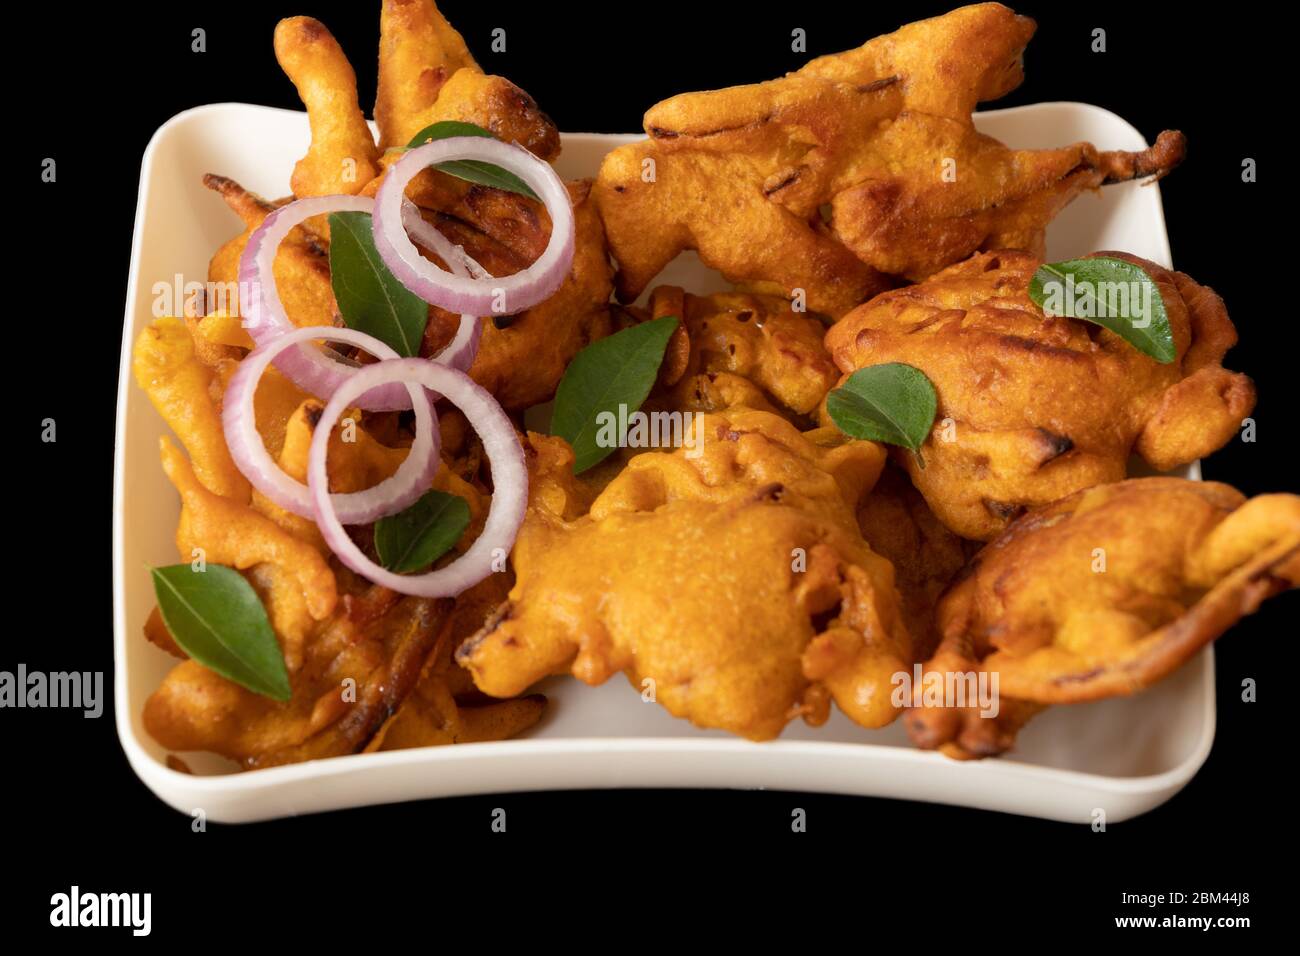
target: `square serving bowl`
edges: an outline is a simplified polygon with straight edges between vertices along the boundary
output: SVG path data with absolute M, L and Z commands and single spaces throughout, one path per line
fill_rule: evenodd
M 564 677 L 542 682 L 551 705 L 541 723 L 519 739 L 340 757 L 243 773 L 213 755 L 183 754 L 194 775 L 167 768 L 165 751 L 144 732 L 141 708 L 175 660 L 145 641 L 141 630 L 154 601 L 148 567 L 176 562 L 174 538 L 180 502 L 159 467 L 158 440 L 166 427 L 132 379 L 129 360 L 135 336 L 150 322 L 155 282 L 205 281 L 210 255 L 242 227 L 220 199 L 200 183 L 204 172 L 225 174 L 264 196 L 287 195 L 289 172 L 310 141 L 306 114 L 243 104 L 216 104 L 180 113 L 157 130 L 143 158 L 124 326 L 117 413 L 114 483 L 115 706 L 119 738 L 132 767 L 154 794 L 183 813 L 201 808 L 213 821 L 242 822 L 370 804 L 465 794 L 588 788 L 763 788 L 887 797 L 946 803 L 1075 822 L 1089 822 L 1100 808 L 1113 823 L 1144 812 L 1167 800 L 1190 780 L 1210 753 L 1215 725 L 1213 655 L 1208 648 L 1174 675 L 1136 697 L 1050 709 L 1028 725 L 1009 757 L 964 763 L 911 748 L 900 725 L 866 731 L 837 713 L 820 729 L 792 723 L 779 740 L 758 744 L 674 720 L 619 677 L 596 689 Z M 1061 259 L 1103 249 L 1125 250 L 1169 266 L 1170 254 L 1158 186 L 1126 182 L 1077 199 L 1054 221 L 1048 236 L 1049 258 Z M 1047 103 L 976 114 L 976 127 L 1016 147 L 1048 147 L 1085 139 L 1103 148 L 1142 149 L 1146 144 L 1138 131 L 1114 113 L 1083 103 Z M 593 176 L 605 152 L 640 135 L 565 134 L 558 170 L 563 177 Z M 700 293 L 727 287 L 688 253 L 667 268 L 661 278 Z

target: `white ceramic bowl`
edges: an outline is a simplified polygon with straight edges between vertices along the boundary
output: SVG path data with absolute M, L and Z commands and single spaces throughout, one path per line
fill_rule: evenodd
M 342 757 L 244 773 L 212 755 L 185 754 L 194 776 L 167 769 L 164 751 L 143 731 L 141 707 L 175 660 L 145 641 L 140 630 L 154 602 L 148 567 L 177 561 L 173 539 L 180 503 L 158 465 L 158 438 L 166 428 L 130 377 L 130 347 L 150 319 L 155 282 L 204 281 L 211 253 L 242 228 L 223 202 L 200 184 L 202 173 L 219 172 L 266 196 L 286 195 L 292 166 L 310 140 L 305 114 L 242 104 L 219 104 L 187 111 L 166 122 L 152 138 L 143 160 L 125 319 L 118 401 L 114 486 L 115 694 L 118 734 L 131 765 L 154 794 L 184 813 L 201 808 L 213 821 L 238 822 L 362 805 L 451 795 L 549 789 L 656 787 L 762 788 L 867 795 L 948 803 L 1086 823 L 1099 807 L 1113 823 L 1160 805 L 1187 783 L 1209 754 L 1215 723 L 1212 651 L 1207 650 L 1169 679 L 1137 697 L 1051 709 L 1026 727 L 1012 756 L 963 764 L 909 747 L 901 726 L 866 732 L 837 714 L 821 729 L 793 723 L 779 740 L 756 744 L 674 720 L 619 677 L 596 689 L 562 677 L 541 685 L 551 702 L 544 720 L 522 739 Z M 1123 249 L 1169 266 L 1170 258 L 1158 187 L 1128 183 L 1080 198 L 1065 210 L 1049 231 L 1049 257 L 1061 259 L 1101 249 Z M 977 114 L 977 127 L 1017 147 L 1048 147 L 1085 139 L 1105 148 L 1141 149 L 1145 141 L 1133 127 L 1109 111 L 1078 103 L 1050 103 Z M 609 148 L 641 137 L 566 133 L 558 170 L 565 177 L 592 176 Z M 726 287 L 689 253 L 672 264 L 661 277 L 698 293 Z

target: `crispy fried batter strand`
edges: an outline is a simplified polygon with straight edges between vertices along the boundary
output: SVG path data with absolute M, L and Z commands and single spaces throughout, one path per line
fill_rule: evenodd
M 355 73 L 338 43 L 325 26 L 314 18 L 298 16 L 280 21 L 275 30 L 274 47 L 277 61 L 296 88 L 307 110 L 311 128 L 311 142 L 307 155 L 295 165 L 291 181 L 292 192 L 298 197 L 356 193 L 376 175 L 377 152 L 373 136 L 359 107 Z
M 250 486 L 231 458 L 224 436 L 219 409 L 209 393 L 215 374 L 196 358 L 191 337 L 181 319 L 167 317 L 156 320 L 141 333 L 134 346 L 132 367 L 135 380 L 167 424 L 179 437 L 193 461 L 193 470 L 204 487 L 214 494 L 244 504 L 250 499 Z

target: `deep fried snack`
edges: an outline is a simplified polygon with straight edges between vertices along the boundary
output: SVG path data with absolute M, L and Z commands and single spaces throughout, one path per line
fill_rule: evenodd
M 576 220 L 576 247 L 571 270 L 557 291 L 541 303 L 511 318 L 502 326 L 486 320 L 480 345 L 469 375 L 493 394 L 505 409 L 518 410 L 550 400 L 571 359 L 588 344 L 611 333 L 608 305 L 612 272 L 605 249 L 604 232 L 589 194 L 589 180 L 568 183 Z M 530 199 L 478 186 L 459 187 L 429 178 L 415 196 L 427 218 L 495 277 L 521 271 L 541 254 L 549 238 L 550 222 L 544 207 Z M 452 337 L 461 318 L 433 306 L 420 354 L 435 355 Z
M 433 0 L 384 0 L 381 16 L 378 91 L 374 115 L 380 131 L 380 149 L 406 146 L 417 133 L 433 123 L 450 120 L 474 123 L 491 131 L 498 139 L 520 145 L 546 161 L 554 159 L 560 152 L 559 134 L 553 123 L 528 94 L 503 77 L 484 74 L 469 52 L 460 34 L 444 19 Z
M 513 578 L 507 573 L 493 574 L 456 598 L 454 609 L 440 632 L 435 650 L 430 656 L 414 690 L 376 734 L 366 748 L 367 752 L 507 739 L 536 724 L 545 710 L 546 698 L 539 694 L 498 701 L 481 694 L 474 688 L 470 675 L 453 660 L 452 649 L 478 630 L 508 594 Z
M 1254 406 L 1255 392 L 1250 379 L 1219 364 L 1237 336 L 1220 297 L 1187 276 L 1123 253 L 1096 253 L 1122 258 L 1142 266 L 1157 283 L 1177 349 L 1176 361 L 1165 366 L 1144 355 L 1117 334 L 1082 320 L 1047 316 L 1028 296 L 1028 284 L 1041 260 L 1025 252 L 980 253 L 918 285 L 881 294 L 832 327 L 825 340 L 841 372 L 897 361 L 921 369 L 934 385 L 939 399 L 935 424 L 921 451 L 925 466 L 901 448 L 896 455 L 936 515 L 961 537 L 990 540 L 1027 508 L 1048 504 L 1081 488 L 1123 479 L 1129 454 L 1136 452 L 1156 470 L 1170 470 L 1210 453 L 1230 439 Z
M 249 500 L 251 487 L 231 458 L 221 425 L 219 408 L 210 394 L 215 372 L 198 360 L 190 334 L 182 320 L 173 317 L 158 318 L 142 331 L 134 346 L 132 368 L 137 385 L 144 391 L 159 414 L 180 439 L 191 459 L 199 482 L 212 493 L 243 504 Z
M 795 715 L 817 725 L 827 718 L 831 700 L 863 726 L 882 726 L 898 714 L 890 700 L 890 678 L 912 660 L 910 642 L 899 616 L 891 566 L 868 548 L 858 532 L 852 509 L 879 474 L 884 455 L 875 444 L 850 441 L 822 448 L 777 415 L 740 408 L 704 417 L 706 440 L 699 458 L 685 451 L 639 454 L 595 500 L 588 514 L 568 520 L 550 508 L 581 502 L 581 491 L 533 501 L 513 554 L 517 582 L 498 614 L 456 652 L 480 689 L 494 696 L 516 695 L 543 676 L 568 670 L 585 683 L 600 684 L 619 671 L 676 716 L 758 740 L 774 738 Z M 554 494 L 573 453 L 558 440 L 530 434 L 532 484 Z
M 1043 712 L 1048 705 L 1030 701 L 1017 700 L 1001 695 L 997 716 L 982 717 L 978 706 L 968 706 L 948 708 L 910 709 L 903 715 L 904 724 L 914 745 L 921 749 L 936 750 L 954 760 L 973 760 L 1002 754 L 1013 748 L 1019 734 L 1032 718 Z M 945 672 L 968 665 L 966 660 L 953 660 L 946 663 L 943 657 L 927 663 L 927 672 Z
M 650 306 L 653 317 L 676 316 L 682 322 L 669 346 L 660 383 L 670 389 L 666 398 L 676 409 L 711 412 L 728 406 L 717 404 L 718 375 L 743 378 L 790 411 L 803 415 L 814 412 L 838 378 L 838 372 L 823 343 L 825 327 L 820 320 L 805 313 L 793 312 L 788 301 L 779 297 L 734 293 L 695 296 L 673 286 L 661 286 L 652 293 Z M 768 407 L 766 398 L 758 408 Z
M 373 136 L 359 106 L 355 73 L 337 41 L 323 24 L 310 17 L 299 16 L 281 20 L 274 31 L 274 47 L 277 61 L 294 85 L 307 110 L 311 131 L 311 142 L 307 155 L 296 164 L 290 182 L 295 197 L 304 197 L 356 193 L 377 174 L 378 151 Z
M 301 663 L 303 647 L 315 621 L 326 619 L 333 610 L 337 597 L 335 577 L 319 551 L 244 503 L 216 495 L 201 484 L 185 457 L 165 435 L 160 441 L 163 469 L 181 495 L 182 509 L 175 539 L 180 557 L 189 562 L 199 553 L 204 561 L 249 571 L 255 589 L 260 592 L 273 628 L 280 639 L 287 669 L 292 673 Z
M 381 7 L 378 84 L 374 113 L 383 149 L 406 145 L 412 135 L 422 128 L 421 118 L 433 108 L 447 79 L 460 69 L 479 69 L 462 37 L 447 21 L 431 0 L 384 0 Z
M 331 286 L 327 239 L 312 229 L 309 221 L 293 228 L 277 251 L 273 265 L 273 272 L 286 314 L 294 326 L 334 325 L 337 310 Z M 238 280 L 239 262 L 250 235 L 276 207 L 227 177 L 208 174 L 202 179 L 205 185 L 219 194 L 244 223 L 245 231 L 222 246 L 210 261 L 208 277 L 220 301 L 207 303 L 206 312 L 219 311 L 232 315 L 240 315 Z
M 247 690 L 190 660 L 175 667 L 145 703 L 144 728 L 166 748 L 179 751 L 206 750 L 238 761 L 246 770 L 361 751 L 414 685 L 453 602 L 408 598 L 349 577 L 348 591 L 335 612 L 313 630 L 302 666 L 291 674 L 292 699 L 283 703 Z
M 936 614 L 943 641 L 924 671 L 944 673 L 996 672 L 1002 699 L 1043 705 L 1073 703 L 1134 694 L 1167 676 L 1267 598 L 1300 584 L 1300 495 L 1274 494 L 1248 499 L 1226 484 L 1155 477 L 1135 479 L 1089 488 L 1020 518 L 978 554 L 957 584 L 943 597 Z M 968 756 L 1004 751 L 1013 736 L 1006 724 L 992 734 L 972 708 L 922 707 L 909 711 L 906 722 L 914 741 L 927 748 L 953 743 Z M 1003 720 L 1015 721 L 1026 709 L 1016 705 Z
M 902 470 L 890 464 L 885 468 L 870 494 L 863 498 L 856 514 L 864 538 L 874 551 L 890 561 L 895 571 L 895 582 L 901 598 L 901 610 L 918 657 L 929 657 L 939 641 L 934 612 L 940 597 L 978 549 L 977 543 L 964 540 L 949 530 L 938 520 Z
M 522 409 L 550 399 L 571 358 L 583 347 L 611 332 L 608 308 L 613 273 L 606 253 L 603 227 L 589 197 L 591 181 L 581 180 L 568 183 L 576 220 L 576 243 L 573 265 L 559 289 L 542 303 L 513 317 L 502 328 L 488 322 L 470 375 L 510 410 Z M 502 277 L 524 269 L 541 254 L 550 236 L 550 221 L 544 207 L 532 199 L 469 183 L 430 169 L 416 179 L 408 193 L 427 219 L 492 274 Z M 205 331 L 208 315 L 194 327 L 196 341 L 208 345 L 210 361 L 243 354 L 231 346 L 252 347 L 233 333 L 227 313 L 238 314 L 238 263 L 249 236 L 275 207 L 224 176 L 207 175 L 203 182 L 221 195 L 246 224 L 245 232 L 226 243 L 210 261 L 209 279 L 221 296 L 208 307 L 222 310 L 220 317 Z M 337 309 L 330 281 L 328 240 L 312 230 L 310 222 L 293 229 L 278 250 L 273 268 L 287 316 L 298 326 L 335 324 Z M 431 357 L 451 341 L 460 318 L 432 305 L 421 354 Z M 366 185 L 364 194 L 373 195 L 382 181 L 382 175 Z
M 430 734 L 426 707 L 403 708 L 426 665 L 434 665 L 435 638 L 454 620 L 461 638 L 481 625 L 486 607 L 469 608 L 470 594 L 463 596 L 464 616 L 452 613 L 453 602 L 417 601 L 371 585 L 327 563 L 328 552 L 313 521 L 286 512 L 255 491 L 237 500 L 215 494 L 199 481 L 182 454 L 164 438 L 163 468 L 181 493 L 183 511 L 176 539 L 182 557 L 189 561 L 200 547 L 205 560 L 241 569 L 263 601 L 290 674 L 292 699 L 282 704 L 249 691 L 188 660 L 176 667 L 146 704 L 145 726 L 166 747 L 181 750 L 208 750 L 238 761 L 247 769 L 374 749 L 504 738 L 535 723 L 545 706 L 542 697 L 486 703 L 469 689 L 468 675 L 449 663 L 451 636 L 429 680 L 448 693 L 447 740 Z M 150 396 L 182 411 L 166 417 L 199 450 L 220 437 L 219 410 L 221 390 L 238 362 L 224 359 L 214 370 L 185 355 L 189 333 L 178 320 L 163 320 L 144 333 L 137 351 L 137 371 L 163 366 L 168 375 L 150 372 Z M 267 445 L 288 475 L 304 481 L 308 451 L 322 407 L 270 368 L 255 397 L 256 423 Z M 359 424 L 346 442 L 339 427 L 331 437 L 328 465 L 331 490 L 344 493 L 375 485 L 396 471 L 408 449 L 384 446 Z M 435 488 L 457 494 L 469 503 L 472 521 L 456 548 L 463 551 L 480 531 L 487 506 L 483 495 L 444 465 L 432 482 Z M 148 640 L 177 657 L 185 657 L 155 610 L 144 628 Z M 436 698 L 437 689 L 424 688 L 422 699 Z M 505 597 L 501 588 L 487 598 Z
M 1106 183 L 1163 174 L 1181 162 L 1186 145 L 1181 133 L 1163 132 L 1154 146 L 1141 152 L 1100 152 L 1087 142 L 1050 150 L 1014 150 L 975 131 L 970 115 L 976 104 L 1005 95 L 1023 80 L 1021 57 L 1036 25 L 999 4 L 988 2 L 908 25 L 851 51 L 814 60 L 797 72 L 766 83 L 676 96 L 650 108 L 643 123 L 651 139 L 614 150 L 605 159 L 594 191 L 618 266 L 617 292 L 624 302 L 636 298 L 665 265 L 684 249 L 697 249 L 703 262 L 749 289 L 789 297 L 804 289 L 809 308 L 837 317 L 903 278 L 916 281 L 983 248 L 1019 248 L 1042 254 L 1046 224 L 1078 194 Z

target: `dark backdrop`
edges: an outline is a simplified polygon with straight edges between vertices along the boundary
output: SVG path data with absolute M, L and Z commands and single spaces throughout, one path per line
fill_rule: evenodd
M 6 845 L 22 874 L 4 898 L 12 927 L 47 925 L 50 894 L 69 887 L 153 892 L 155 936 L 202 924 L 205 935 L 243 925 L 245 910 L 305 911 L 295 926 L 330 917 L 331 894 L 357 895 L 369 917 L 438 917 L 416 906 L 438 887 L 448 916 L 482 898 L 503 906 L 562 885 L 574 902 L 665 860 L 674 873 L 662 888 L 698 905 L 727 882 L 733 853 L 760 852 L 755 879 L 795 893 L 790 921 L 809 926 L 805 905 L 835 885 L 857 891 L 852 923 L 873 934 L 905 913 L 941 913 L 974 929 L 1009 919 L 1045 918 L 1065 933 L 1111 925 L 1121 889 L 1250 889 L 1257 918 L 1271 897 L 1265 874 L 1282 851 L 1275 830 L 1287 816 L 1273 787 L 1286 752 L 1279 747 L 1282 687 L 1267 664 L 1295 633 L 1296 597 L 1277 601 L 1235 629 L 1218 649 L 1219 729 L 1214 751 L 1198 777 L 1166 806 L 1107 832 L 988 813 L 881 800 L 760 792 L 635 792 L 559 793 L 431 801 L 191 833 L 188 819 L 163 806 L 132 774 L 117 742 L 110 704 L 97 722 L 62 711 L 4 711 Z M 177 111 L 209 102 L 240 101 L 298 108 L 295 92 L 274 61 L 270 34 L 279 17 L 307 12 L 327 22 L 357 66 L 363 107 L 373 102 L 378 3 L 232 2 L 187 10 L 110 4 L 82 14 L 41 4 L 22 10 L 5 43 L 12 56 L 43 54 L 11 84 L 11 141 L 3 156 L 23 207 L 9 250 L 11 327 L 30 321 L 37 335 L 11 339 L 10 367 L 31 384 L 13 393 L 22 441 L 5 476 L 19 566 L 9 572 L 11 615 L 0 655 L 0 669 L 103 670 L 111 684 L 110 483 L 118 351 L 140 157 L 153 130 Z M 1279 104 L 1277 28 L 1221 7 L 1209 21 L 1182 5 L 1024 3 L 1041 27 L 1027 54 L 1027 81 L 1000 106 L 1061 99 L 1093 102 L 1125 116 L 1150 138 L 1162 128 L 1181 128 L 1191 141 L 1188 161 L 1162 184 L 1176 265 L 1223 293 L 1244 340 L 1229 359 L 1259 383 L 1258 443 L 1234 443 L 1205 464 L 1205 474 L 1253 492 L 1298 489 L 1288 463 L 1295 409 L 1289 361 L 1298 343 L 1282 252 L 1269 235 L 1291 201 L 1272 112 Z M 766 79 L 801 65 L 788 40 L 794 26 L 807 29 L 809 56 L 833 52 L 947 7 L 936 3 L 869 5 L 827 3 L 716 5 L 694 2 L 619 3 L 586 10 L 554 4 L 494 6 L 448 0 L 442 6 L 488 71 L 504 74 L 532 93 L 563 130 L 637 131 L 644 108 L 672 93 Z M 458 876 L 486 859 L 505 888 L 472 894 Z M 59 162 L 57 186 L 38 182 L 39 161 L 51 155 Z M 1238 689 L 1244 676 L 1259 680 L 1260 703 L 1241 704 Z M 58 444 L 37 444 L 38 420 L 58 420 Z M 508 807 L 509 835 L 489 833 L 489 811 Z M 808 809 L 809 833 L 790 834 L 790 807 Z M 1259 183 L 1243 184 L 1239 171 L 1246 156 L 1259 161 Z M 508 53 L 488 51 L 494 26 L 508 29 Z M 1092 28 L 1107 29 L 1108 53 L 1089 52 Z M 207 53 L 190 53 L 190 30 L 207 29 Z M 922 940 L 936 927 L 924 921 L 895 924 Z M 563 883 L 550 874 L 557 860 L 566 863 Z M 531 849 L 540 839 L 570 851 Z

